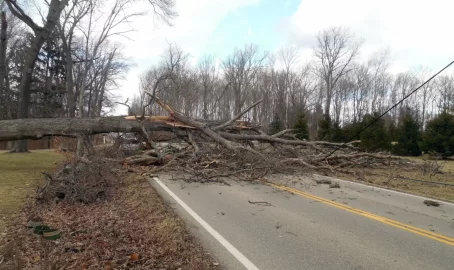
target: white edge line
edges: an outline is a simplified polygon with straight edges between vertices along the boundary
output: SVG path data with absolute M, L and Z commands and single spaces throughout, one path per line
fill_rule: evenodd
M 333 177 L 319 175 L 317 174 L 313 174 L 320 177 L 322 177 L 332 179 L 336 181 L 346 182 L 350 184 L 363 186 L 365 187 L 386 191 L 393 193 L 395 193 L 407 196 L 412 197 L 429 200 L 434 200 L 434 198 L 430 198 L 422 196 L 412 194 L 394 190 L 379 187 L 371 185 L 364 184 L 352 181 L 337 178 Z M 454 206 L 454 203 L 439 199 L 435 199 L 445 204 L 453 206 Z
M 249 270 L 260 270 L 256 266 L 231 244 L 213 228 L 205 221 L 194 211 L 176 195 L 164 184 L 157 177 L 153 177 L 153 179 L 177 202 L 204 228 L 222 245 L 242 264 Z

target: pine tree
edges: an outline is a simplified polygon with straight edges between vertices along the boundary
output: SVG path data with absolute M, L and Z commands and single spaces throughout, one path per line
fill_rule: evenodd
M 321 120 L 319 122 L 319 126 L 317 138 L 320 140 L 330 141 L 331 139 L 332 125 L 332 121 L 330 116 L 325 114 Z
M 388 133 L 391 141 L 397 141 L 399 137 L 398 131 L 399 132 L 398 128 L 393 120 L 388 123 Z
M 442 113 L 437 117 L 427 123 L 426 129 L 423 135 L 423 149 L 426 151 L 430 151 L 435 152 L 440 154 L 444 157 L 448 157 L 454 155 L 454 116 L 448 113 Z
M 393 151 L 396 155 L 413 156 L 417 156 L 421 155 L 421 150 L 418 144 L 421 139 L 420 127 L 417 121 L 413 118 L 411 114 L 407 113 L 403 117 L 401 122 L 399 126 L 396 130 L 397 138 L 397 145 L 393 146 Z
M 348 139 L 345 134 L 344 130 L 341 127 L 339 122 L 334 122 L 332 125 L 331 129 L 330 133 L 331 131 L 330 141 L 337 142 L 343 142 Z
M 346 140 L 350 139 L 353 140 L 360 140 L 360 135 L 359 137 L 358 132 L 362 130 L 363 126 L 363 122 L 353 122 L 348 124 L 342 129 Z
M 275 114 L 274 119 L 270 124 L 269 126 L 269 130 L 270 134 L 274 134 L 277 133 L 283 129 L 283 124 L 280 118 L 277 114 Z
M 361 147 L 365 150 L 369 151 L 390 150 L 391 145 L 389 136 L 386 129 L 384 119 L 380 119 L 363 131 L 360 136 L 361 142 Z M 380 115 L 377 112 L 373 115 L 368 114 L 364 116 L 363 121 L 364 126 L 370 125 L 369 124 Z
M 296 137 L 301 140 L 305 139 L 309 139 L 308 127 L 306 118 L 304 112 L 301 111 L 297 116 L 297 120 L 293 128 L 296 130 Z

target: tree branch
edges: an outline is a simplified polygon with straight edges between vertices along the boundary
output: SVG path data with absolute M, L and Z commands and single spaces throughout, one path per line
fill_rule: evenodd
M 264 99 L 262 98 L 254 103 L 250 106 L 241 112 L 236 115 L 231 119 L 225 123 L 216 127 L 212 128 L 215 131 L 220 130 L 232 124 L 233 123 L 243 115 L 262 102 L 263 102 Z

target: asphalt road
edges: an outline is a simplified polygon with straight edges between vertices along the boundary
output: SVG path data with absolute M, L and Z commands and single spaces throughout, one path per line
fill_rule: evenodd
M 232 185 L 187 183 L 181 181 L 173 180 L 171 175 L 163 175 L 149 180 L 164 199 L 168 201 L 187 222 L 188 226 L 224 269 L 454 269 L 454 204 L 444 203 L 438 207 L 430 207 L 423 204 L 424 198 L 352 183 L 340 181 L 340 188 L 332 189 L 323 184 L 316 184 L 313 180 L 321 178 L 317 176 L 301 178 L 276 177 L 280 184 L 290 187 L 292 192 L 268 185 L 228 181 Z

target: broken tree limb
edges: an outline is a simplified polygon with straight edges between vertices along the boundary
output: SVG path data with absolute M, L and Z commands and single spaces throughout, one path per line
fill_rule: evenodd
M 146 93 L 156 100 L 156 101 L 161 107 L 169 112 L 169 114 L 177 120 L 185 124 L 196 128 L 202 131 L 211 138 L 217 142 L 221 144 L 230 150 L 235 150 L 242 147 L 241 146 L 231 141 L 227 140 L 214 131 L 206 124 L 199 122 L 188 117 L 183 114 L 173 110 L 169 105 L 165 103 L 148 91 L 143 91 Z
M 187 133 L 190 144 L 194 147 L 194 155 L 198 155 L 196 154 L 200 152 L 200 149 L 197 143 L 194 138 L 192 131 L 193 130 L 188 130 L 186 131 Z
M 330 156 L 325 159 L 325 157 L 315 158 L 314 157 L 313 162 L 320 162 L 326 160 L 346 159 L 354 159 L 362 157 L 368 157 L 377 159 L 381 160 L 386 159 L 398 159 L 398 157 L 381 155 L 380 154 L 364 153 L 355 153 L 353 154 L 344 154 L 334 155 Z
M 252 204 L 256 204 L 262 206 L 274 206 L 270 203 L 265 201 L 258 201 L 256 202 L 248 200 L 249 203 Z
M 318 151 L 322 152 L 322 149 L 317 146 L 311 142 L 306 141 L 294 140 L 287 140 L 273 137 L 266 135 L 261 135 L 239 134 L 235 134 L 224 132 L 219 132 L 219 134 L 226 138 L 232 139 L 243 140 L 252 140 L 263 141 L 279 143 L 285 144 L 296 145 L 301 145 L 308 146 Z
M 283 160 L 280 162 L 284 165 L 299 165 L 312 169 L 321 169 L 330 170 L 332 169 L 326 166 L 317 166 L 310 164 L 303 160 L 299 158 L 288 158 Z
M 314 141 L 313 143 L 317 145 L 329 146 L 334 147 L 340 147 L 354 149 L 358 149 L 358 148 L 352 145 L 351 144 L 351 143 L 344 144 L 342 143 L 336 143 L 324 141 Z
M 253 108 L 255 107 L 262 102 L 263 102 L 263 98 L 262 98 L 251 105 L 236 115 L 231 119 L 225 123 L 221 125 L 217 126 L 213 128 L 211 128 L 215 131 L 221 130 L 231 125 L 242 116 Z
M 143 124 L 143 121 L 142 123 L 142 135 L 146 140 L 147 145 L 152 148 L 158 151 L 158 147 L 156 143 L 152 140 L 150 135 Z

